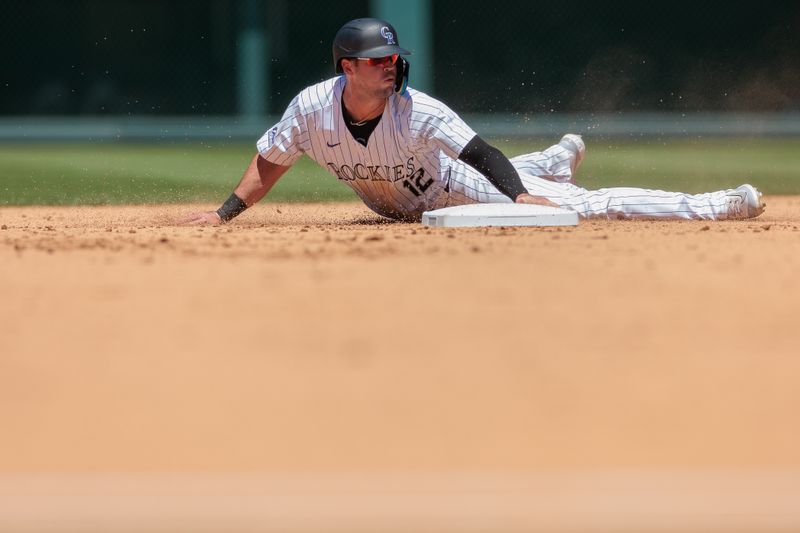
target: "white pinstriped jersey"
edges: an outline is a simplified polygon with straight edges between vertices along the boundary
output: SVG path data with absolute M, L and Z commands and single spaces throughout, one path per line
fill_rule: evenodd
M 442 207 L 447 204 L 450 169 L 463 149 L 476 134 L 462 119 L 445 105 L 430 96 L 410 88 L 403 95 L 393 94 L 389 97 L 380 121 L 364 146 L 355 140 L 345 124 L 340 102 L 347 78 L 340 76 L 306 88 L 292 100 L 279 123 L 267 131 L 256 144 L 261 156 L 273 163 L 289 167 L 304 153 L 350 186 L 374 212 L 392 218 L 418 218 L 423 211 Z

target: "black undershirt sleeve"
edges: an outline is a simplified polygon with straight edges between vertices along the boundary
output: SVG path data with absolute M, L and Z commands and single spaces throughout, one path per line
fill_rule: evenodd
M 480 172 L 501 192 L 513 200 L 521 194 L 528 192 L 522 183 L 518 173 L 506 156 L 498 149 L 488 144 L 476 134 L 461 152 L 458 159 L 466 163 Z

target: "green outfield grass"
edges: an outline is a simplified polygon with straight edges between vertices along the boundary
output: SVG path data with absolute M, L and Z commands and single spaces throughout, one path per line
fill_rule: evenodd
M 238 181 L 254 150 L 253 144 L 187 143 L 169 144 L 109 143 L 81 144 L 0 144 L 0 205 L 168 203 L 199 201 L 218 202 L 227 197 Z M 588 155 L 578 174 L 580 183 L 589 188 L 612 186 L 635 186 L 696 192 L 732 187 L 748 181 L 769 194 L 800 194 L 800 138 L 716 139 L 660 139 L 646 138 L 631 140 L 593 138 L 587 136 Z M 333 201 L 357 198 L 348 188 L 307 158 L 303 158 L 282 179 L 267 198 L 272 201 Z M 558 139 L 491 139 L 493 143 L 510 156 L 542 149 Z

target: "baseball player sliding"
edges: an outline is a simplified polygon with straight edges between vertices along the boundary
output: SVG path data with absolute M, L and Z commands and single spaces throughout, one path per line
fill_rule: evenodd
M 547 150 L 509 159 L 478 136 L 457 114 L 439 101 L 408 86 L 409 62 L 403 57 L 411 53 L 400 47 L 397 33 L 390 23 L 370 17 L 348 21 L 337 33 L 332 46 L 336 77 L 306 88 L 292 100 L 279 123 L 268 130 L 257 142 L 258 150 L 233 193 L 217 211 L 195 213 L 185 222 L 218 224 L 230 220 L 260 200 L 301 155 L 306 154 L 354 190 L 370 209 L 383 216 L 401 220 L 418 220 L 424 211 L 462 204 L 514 202 L 553 205 L 573 210 L 584 218 L 738 219 L 758 216 L 764 209 L 760 193 L 751 185 L 703 194 L 690 194 L 630 188 L 584 189 L 574 184 L 574 175 L 586 152 L 581 136 L 568 134 Z

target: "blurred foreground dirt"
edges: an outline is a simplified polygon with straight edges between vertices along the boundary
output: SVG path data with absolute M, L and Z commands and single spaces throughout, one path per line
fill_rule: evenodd
M 224 227 L 179 227 L 172 220 L 202 206 L 0 208 L 0 472 L 254 472 L 495 471 L 534 472 L 619 468 L 776 468 L 800 466 L 800 375 L 798 311 L 800 304 L 800 197 L 772 197 L 761 219 L 731 222 L 582 222 L 578 228 L 426 229 L 417 224 L 384 223 L 358 204 L 261 205 Z

